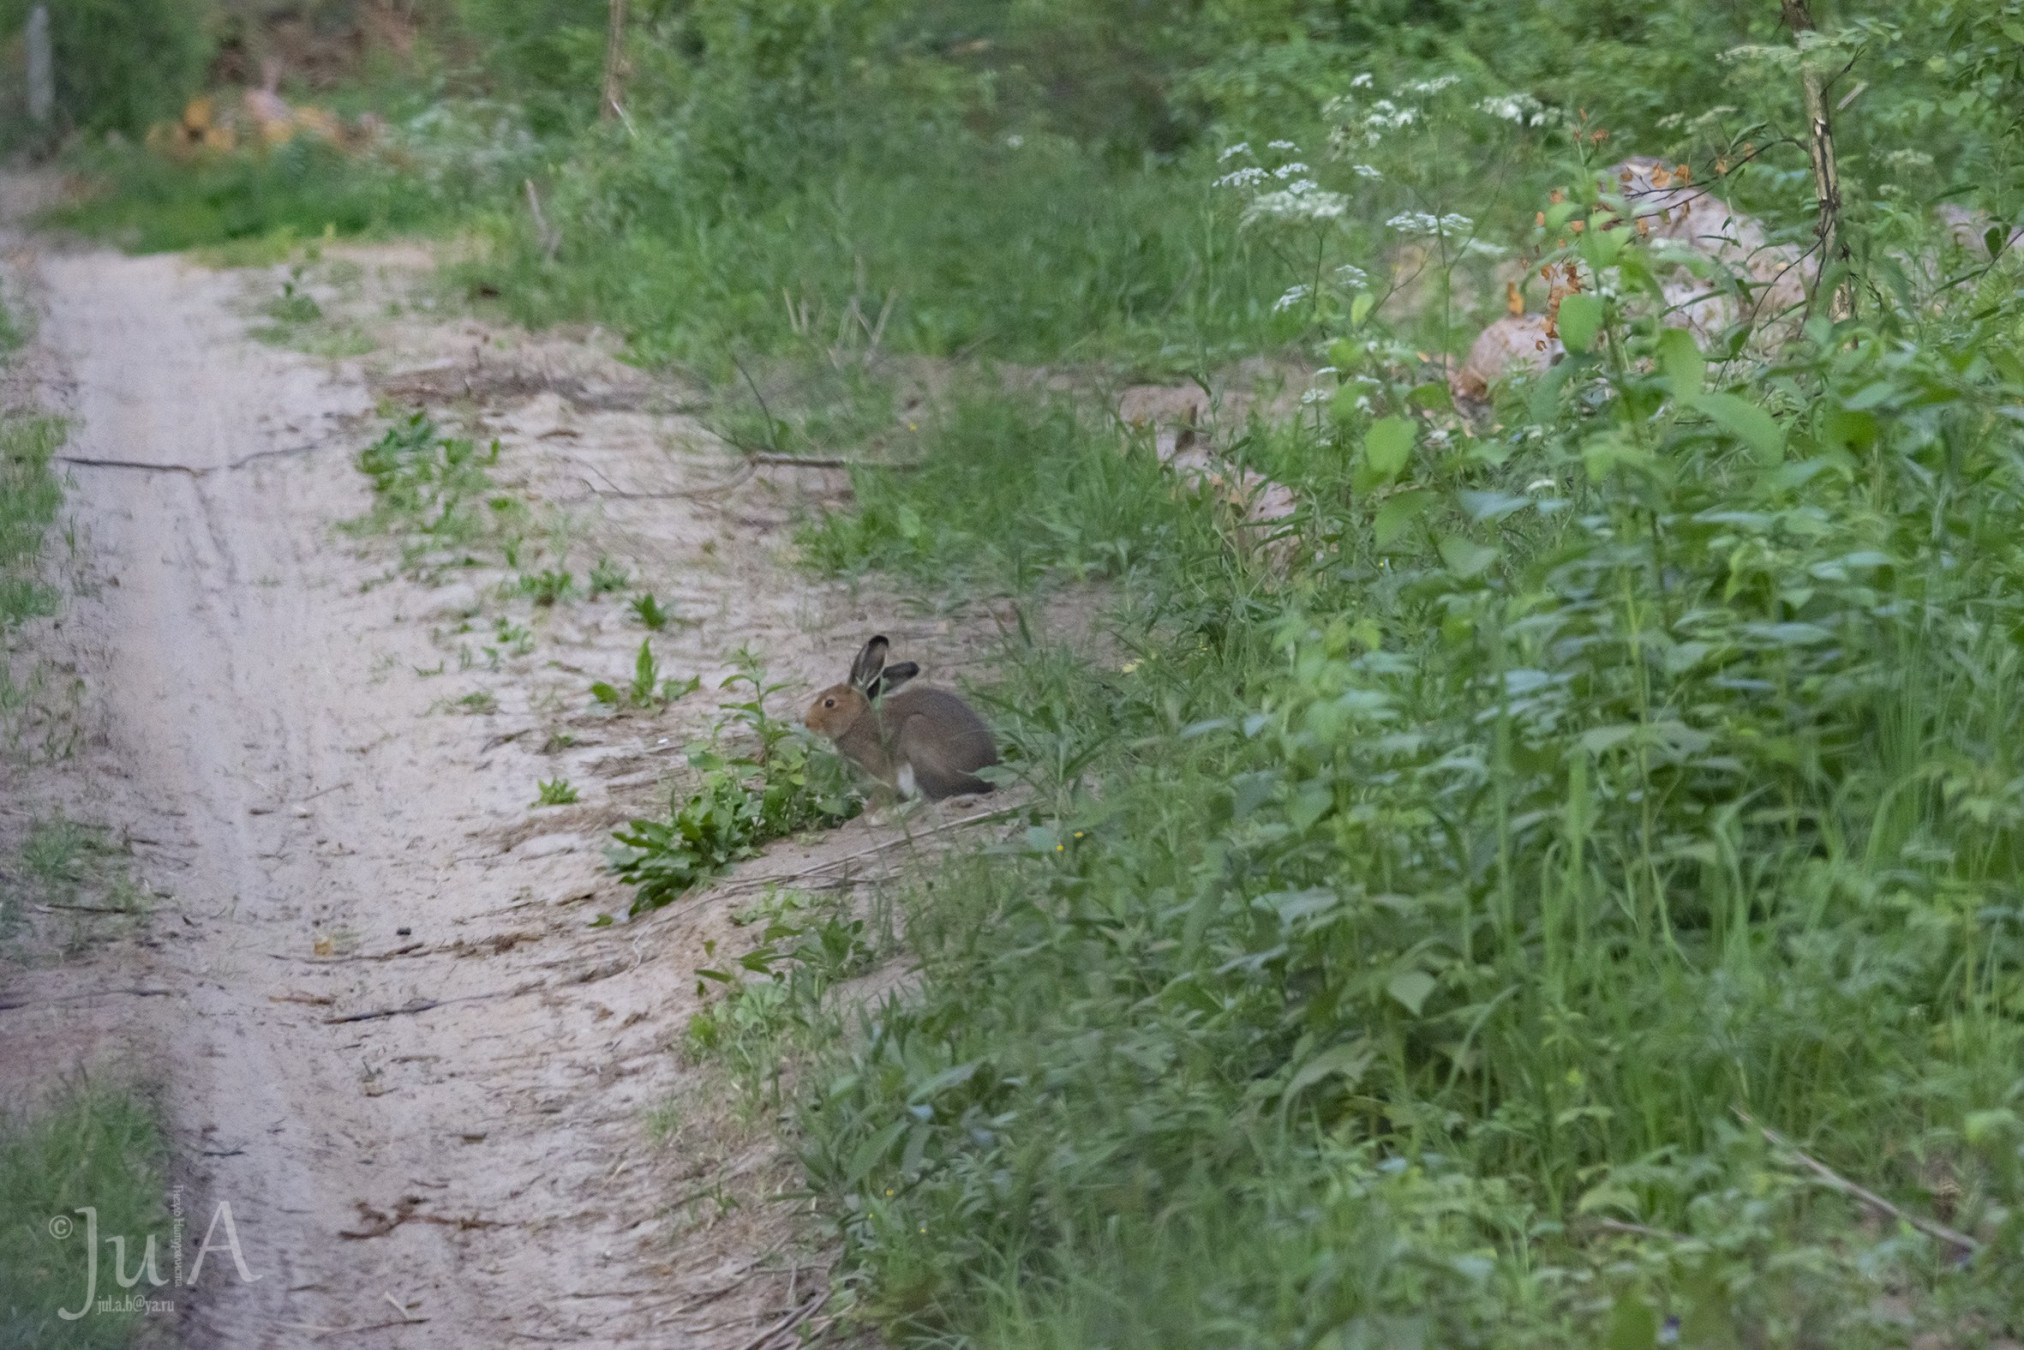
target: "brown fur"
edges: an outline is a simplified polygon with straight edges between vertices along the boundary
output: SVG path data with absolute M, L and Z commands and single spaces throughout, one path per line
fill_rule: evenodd
M 976 771 L 997 763 L 997 746 L 980 716 L 958 695 L 938 688 L 906 684 L 916 668 L 911 663 L 885 668 L 886 638 L 874 637 L 858 655 L 849 682 L 824 689 L 812 703 L 803 721 L 809 728 L 832 739 L 841 753 L 879 781 L 902 788 L 906 776 L 930 799 L 992 791 L 992 784 L 976 776 Z

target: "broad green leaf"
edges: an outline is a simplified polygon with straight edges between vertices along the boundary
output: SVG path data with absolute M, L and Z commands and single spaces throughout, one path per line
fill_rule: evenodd
M 908 1098 L 910 1103 L 920 1103 L 930 1101 L 941 1091 L 967 1082 L 976 1072 L 979 1066 L 978 1061 L 970 1061 L 938 1072 L 914 1087 Z
M 1414 388 L 1408 395 L 1408 401 L 1418 407 L 1434 411 L 1451 411 L 1453 407 L 1452 396 L 1446 383 L 1442 381 L 1430 381 Z
M 1657 348 L 1658 366 L 1671 384 L 1674 398 L 1684 404 L 1702 392 L 1705 378 L 1706 361 L 1692 335 L 1686 329 L 1668 328 L 1660 337 Z
M 1564 296 L 1560 303 L 1557 320 L 1559 336 L 1564 346 L 1571 352 L 1586 352 L 1591 350 L 1602 327 L 1604 313 L 1602 301 L 1597 295 L 1583 292 Z
M 1359 293 L 1352 302 L 1350 313 L 1351 326 L 1360 326 L 1369 316 L 1375 306 L 1375 296 L 1368 291 Z
M 2015 1112 L 2005 1108 L 1971 1112 L 1964 1117 L 1963 1132 L 1968 1144 L 1978 1147 L 2000 1142 L 2024 1128 Z
M 1351 1088 L 1355 1086 L 1375 1058 L 1375 1049 L 1364 1039 L 1360 1037 L 1320 1052 L 1303 1064 L 1288 1084 L 1283 1095 L 1288 1102 L 1300 1093 L 1332 1076 L 1341 1076 Z
M 1330 399 L 1329 409 L 1331 418 L 1337 423 L 1348 424 L 1363 416 L 1364 410 L 1358 407 L 1358 400 L 1364 396 L 1362 391 L 1357 385 L 1344 385 L 1336 390 Z
M 1433 976 L 1421 970 L 1408 970 L 1397 975 L 1387 985 L 1387 993 L 1416 1017 L 1420 1015 L 1425 1002 L 1437 985 Z
M 1660 1328 L 1657 1312 L 1636 1294 L 1625 1294 L 1617 1299 L 1612 1310 L 1606 1341 L 1607 1350 L 1655 1350 Z
M 1765 462 L 1774 463 L 1783 458 L 1784 430 L 1777 420 L 1761 407 L 1735 395 L 1719 393 L 1703 393 L 1691 400 L 1689 405 L 1748 446 Z
M 1451 573 L 1462 579 L 1471 579 L 1486 571 L 1498 558 L 1498 551 L 1495 547 L 1479 544 L 1461 536 L 1449 536 L 1442 539 L 1439 546 L 1442 558 Z
M 911 1118 L 902 1116 L 862 1142 L 854 1152 L 847 1169 L 845 1181 L 847 1185 L 855 1185 L 863 1180 L 888 1154 L 893 1145 L 912 1123 Z
M 1361 355 L 1361 348 L 1346 339 L 1337 339 L 1328 346 L 1327 353 L 1328 362 L 1339 371 L 1346 371 L 1357 365 Z
M 1396 478 L 1408 463 L 1415 443 L 1416 425 L 1410 418 L 1390 417 L 1375 422 L 1366 434 L 1364 445 L 1364 461 L 1369 470 L 1383 483 Z
M 590 693 L 597 702 L 608 705 L 616 705 L 622 702 L 622 696 L 616 687 L 607 682 L 600 681 L 593 683 L 590 687 Z
M 1406 533 L 1412 522 L 1419 518 L 1436 499 L 1436 493 L 1422 489 L 1398 494 L 1387 500 L 1379 510 L 1375 519 L 1373 532 L 1375 545 L 1381 549 L 1388 548 Z
M 1638 724 L 1621 723 L 1592 729 L 1583 734 L 1579 740 L 1582 748 L 1592 754 L 1600 754 L 1636 736 L 1641 729 Z
M 1534 503 L 1533 499 L 1526 496 L 1498 491 L 1464 489 L 1459 492 L 1458 497 L 1464 511 L 1473 522 L 1500 521 Z

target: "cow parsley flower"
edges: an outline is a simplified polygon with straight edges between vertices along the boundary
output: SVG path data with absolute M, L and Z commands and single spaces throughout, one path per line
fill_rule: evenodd
M 1307 300 L 1312 293 L 1312 288 L 1305 284 L 1296 284 L 1284 292 L 1274 304 L 1272 312 L 1281 313 L 1295 308 Z
M 1268 143 L 1268 148 L 1273 150 L 1297 152 L 1300 148 L 1297 143 L 1287 140 L 1274 140 Z
M 1272 176 L 1282 181 L 1312 173 L 1311 166 L 1299 161 L 1292 161 L 1278 167 L 1272 171 Z
M 1554 112 L 1532 96 L 1519 92 L 1484 99 L 1476 106 L 1479 110 L 1492 116 L 1523 126 L 1540 127 L 1554 120 Z
M 1367 275 L 1363 270 L 1353 265 L 1345 264 L 1334 269 L 1334 275 L 1338 283 L 1345 287 L 1364 287 L 1368 280 Z
M 1245 166 L 1214 180 L 1214 186 L 1222 188 L 1248 189 L 1266 180 L 1268 176 L 1265 170 L 1256 166 Z
M 1373 181 L 1382 179 L 1383 175 L 1379 169 L 1367 164 L 1356 164 L 1351 167 L 1358 177 Z
M 1374 83 L 1373 77 L 1369 72 L 1357 74 L 1350 82 L 1350 87 L 1354 89 L 1359 88 L 1371 88 Z
M 1457 213 L 1449 213 L 1438 217 L 1426 212 L 1407 212 L 1394 216 L 1386 222 L 1387 227 L 1404 234 L 1425 237 L 1442 237 L 1464 233 L 1473 227 L 1473 220 Z
M 1299 179 L 1276 191 L 1261 193 L 1250 203 L 1243 218 L 1246 225 L 1263 220 L 1294 222 L 1318 222 L 1343 218 L 1347 211 L 1348 201 L 1344 195 L 1323 190 L 1312 179 Z
M 1220 153 L 1219 162 L 1226 162 L 1241 155 L 1248 155 L 1252 153 L 1251 148 L 1248 142 L 1239 142 L 1227 148 Z

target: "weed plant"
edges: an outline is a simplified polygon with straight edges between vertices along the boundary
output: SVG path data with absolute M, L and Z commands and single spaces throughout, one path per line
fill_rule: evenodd
M 663 907 L 736 862 L 756 855 L 759 846 L 802 830 L 838 825 L 858 814 L 863 805 L 838 757 L 813 749 L 805 734 L 768 713 L 765 701 L 780 688 L 768 683 L 757 661 L 747 656 L 724 687 L 742 689 L 747 697 L 728 705 L 729 715 L 710 742 L 690 748 L 688 761 L 701 777 L 698 786 L 675 790 L 666 819 L 635 819 L 617 833 L 610 860 L 614 873 L 636 890 L 631 914 Z
M 52 613 L 58 596 L 41 578 L 39 566 L 42 544 L 62 502 L 62 487 L 51 471 L 51 459 L 63 438 L 63 426 L 57 419 L 0 412 L 0 635 L 29 617 Z
M 78 1082 L 35 1108 L 16 1103 L 0 1116 L 0 1341 L 13 1345 L 82 1350 L 112 1350 L 132 1344 L 146 1316 L 140 1310 L 100 1312 L 65 1320 L 59 1310 L 77 1311 L 86 1294 L 89 1254 L 79 1207 L 95 1207 L 99 1236 L 124 1235 L 136 1261 L 155 1233 L 160 1274 L 168 1274 L 169 1217 L 165 1205 L 167 1151 L 163 1128 L 149 1102 L 101 1083 Z M 63 1240 L 54 1239 L 50 1225 L 57 1217 L 76 1227 Z M 99 1252 L 100 1297 L 105 1293 L 104 1252 Z
M 1895 1345 L 1907 1324 L 1967 1344 L 2020 1327 L 2024 962 L 2016 922 L 2020 579 L 2013 542 L 2024 521 L 2014 408 L 2024 396 L 2024 319 L 2008 280 L 1955 304 L 1921 291 L 1874 295 L 1862 319 L 1818 322 L 1768 363 L 1701 346 L 1642 304 L 1655 261 L 1591 199 L 1592 227 L 1561 255 L 1594 281 L 1564 313 L 1568 358 L 1473 425 L 1416 385 L 1367 311 L 1333 377 L 1350 394 L 1272 435 L 1285 464 L 1317 466 L 1290 566 L 1229 546 L 1213 517 L 1100 435 L 971 438 L 961 408 L 933 434 L 920 471 L 864 478 L 857 512 L 813 526 L 809 554 L 832 568 L 878 565 L 938 579 L 962 556 L 987 586 L 1085 570 L 1097 522 L 1135 521 L 1109 569 L 1120 587 L 1123 669 L 1101 670 L 1038 646 L 1015 652 L 996 700 L 1008 757 L 1040 791 L 1025 833 L 922 884 L 906 908 L 920 988 L 880 1006 L 817 1073 L 804 1115 L 806 1161 L 851 1251 L 863 1312 L 909 1340 L 1006 1346 L 1651 1344 L 1669 1318 L 1681 1344 Z M 1887 1221 L 1835 1190 L 1755 1127 L 1768 1124 L 1836 1172 L 1971 1236 L 1972 1254 Z M 1023 552 L 1008 544 L 1004 486 L 1040 506 Z M 2001 252 L 1983 275 L 2015 277 L 2017 259 Z
M 496 440 L 482 452 L 472 439 L 445 436 L 426 412 L 419 410 L 390 426 L 380 439 L 360 454 L 357 467 L 371 480 L 375 498 L 371 512 L 350 524 L 353 531 L 397 534 L 410 564 L 427 560 L 457 562 L 472 560 L 470 551 L 488 544 L 499 548 L 511 564 L 528 511 L 518 499 L 496 492 L 488 471 L 497 462 L 501 447 Z M 551 571 L 532 578 L 522 577 L 522 589 L 540 603 L 553 604 L 574 590 L 574 581 L 566 572 Z

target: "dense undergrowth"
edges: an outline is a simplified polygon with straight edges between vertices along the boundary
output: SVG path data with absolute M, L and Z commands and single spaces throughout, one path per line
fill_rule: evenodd
M 720 378 L 726 428 L 758 448 L 869 452 L 851 509 L 807 524 L 804 556 L 833 574 L 883 570 L 926 591 L 1039 598 L 1065 578 L 1106 578 L 1120 659 L 1111 668 L 1030 639 L 1012 645 L 985 699 L 1033 804 L 1011 844 L 948 862 L 899 899 L 897 939 L 918 977 L 860 1016 L 839 995 L 878 943 L 859 916 L 787 895 L 760 906 L 761 940 L 690 1038 L 784 1102 L 798 1088 L 803 1151 L 858 1313 L 903 1344 L 1008 1346 L 1793 1345 L 1989 1344 L 2024 1334 L 2024 957 L 2020 895 L 2024 318 L 2016 247 L 2024 6 L 1823 4 L 1824 33 L 1795 44 L 1774 4 L 1208 5 L 1150 16 L 1128 4 L 641 5 L 623 116 L 594 122 L 600 4 L 491 0 L 462 7 L 478 71 L 443 75 L 445 137 L 489 165 L 442 219 L 473 223 L 486 248 L 460 275 L 515 317 L 616 325 L 639 358 Z M 1804 62 L 1830 81 L 1841 167 L 1850 316 L 1792 317 L 1776 339 L 1668 328 L 1648 298 L 1672 268 L 1595 188 L 1617 157 L 1665 154 L 1801 247 L 1815 219 L 1800 96 Z M 1213 428 L 1220 453 L 1291 488 L 1299 509 L 1272 545 L 1174 480 L 1089 391 L 1145 370 L 1227 380 L 1241 358 L 1290 389 Z M 624 857 L 648 905 L 680 893 L 766 836 L 849 808 L 766 819 L 767 757 L 703 759 L 704 783 Z M 1545 262 L 1579 279 L 1557 367 L 1465 418 L 1438 375 L 1508 296 L 1539 310 Z M 393 436 L 382 494 L 451 555 L 486 518 L 447 441 Z M 1839 1190 L 1793 1150 L 1964 1239 L 1937 1238 Z M 244 231 L 329 212 L 298 183 Z M 470 119 L 510 72 L 525 115 Z M 798 810 L 820 794 L 797 752 L 781 799 Z M 1933 219 L 1941 205 L 1983 212 L 1965 244 Z M 826 405 L 781 413 L 783 383 Z

